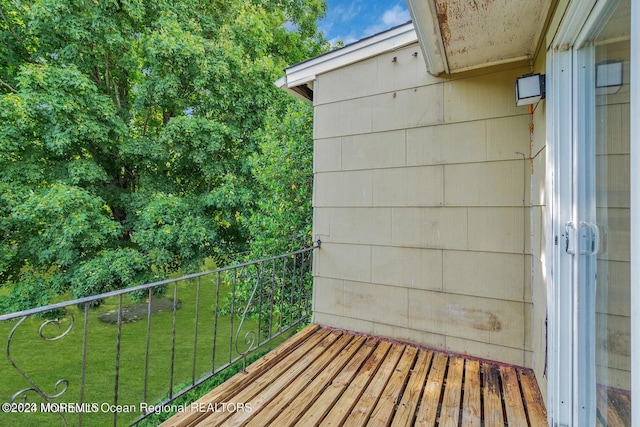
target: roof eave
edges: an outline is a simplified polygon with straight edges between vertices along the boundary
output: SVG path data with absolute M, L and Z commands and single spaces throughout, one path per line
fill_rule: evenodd
M 275 86 L 283 90 L 293 96 L 307 103 L 312 104 L 313 102 L 313 92 L 311 89 L 305 90 L 301 90 L 298 88 L 304 87 L 308 88 L 307 84 L 303 84 L 299 86 L 292 85 L 291 88 L 288 83 L 288 78 L 286 75 L 278 79 L 275 83 L 274 81 Z
M 450 72 L 447 62 L 444 47 L 434 3 L 430 1 L 419 1 L 407 0 L 407 2 L 417 36 L 427 68 L 429 73 L 436 76 L 441 74 Z
M 366 38 L 343 47 L 295 65 L 285 70 L 286 75 L 276 82 L 277 86 L 299 98 L 309 101 L 307 89 L 300 90 L 295 88 L 303 86 L 309 87 L 318 75 L 376 56 L 382 53 L 398 49 L 418 41 L 413 23 L 409 22 L 384 32 Z

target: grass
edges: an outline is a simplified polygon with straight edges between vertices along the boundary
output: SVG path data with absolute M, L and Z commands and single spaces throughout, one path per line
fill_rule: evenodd
M 98 412 L 82 414 L 82 424 L 94 426 L 114 425 L 113 405 L 117 403 L 123 411 L 135 408 L 135 412 L 117 412 L 117 425 L 128 425 L 140 415 L 138 410 L 142 401 L 152 405 L 167 397 L 172 381 L 174 394 L 211 371 L 227 363 L 237 354 L 230 344 L 235 335 L 239 321 L 238 317 L 219 316 L 215 344 L 213 337 L 216 290 L 215 281 L 206 277 L 201 279 L 198 326 L 196 335 L 196 281 L 178 282 L 177 295 L 182 304 L 176 315 L 175 352 L 173 356 L 173 382 L 171 378 L 173 312 L 160 312 L 152 314 L 147 393 L 145 400 L 144 388 L 147 318 L 122 324 L 119 366 L 118 399 L 114 401 L 115 391 L 117 325 L 102 322 L 98 318 L 99 314 L 118 308 L 118 298 L 110 298 L 99 308 L 91 310 L 88 319 L 88 331 L 84 402 L 98 404 Z M 43 319 L 30 318 L 17 328 L 11 342 L 11 355 L 17 365 L 48 395 L 60 393 L 65 386 L 54 387 L 59 379 L 68 379 L 68 387 L 62 395 L 51 401 L 59 403 L 74 403 L 80 401 L 84 322 L 84 311 L 72 306 L 67 311 L 75 318 L 73 327 L 67 335 L 57 341 L 46 341 L 39 338 L 38 331 Z M 28 392 L 28 402 L 36 402 L 38 411 L 34 414 L 5 413 L 0 416 L 0 426 L 63 425 L 63 419 L 57 413 L 41 413 L 40 402 L 45 402 L 34 392 Z M 14 393 L 31 385 L 2 357 L 0 361 L 0 402 L 8 402 Z M 69 322 L 67 317 L 58 328 L 51 323 L 43 330 L 45 336 L 54 337 L 67 329 Z M 15 322 L 0 323 L 0 337 L 7 337 Z M 68 412 L 64 414 L 69 425 L 78 425 L 80 414 Z M 245 321 L 243 332 L 256 327 L 255 321 Z M 230 290 L 221 286 L 220 302 Z M 166 295 L 173 296 L 174 284 L 167 287 Z M 194 342 L 197 348 L 194 361 Z M 123 304 L 131 302 L 124 299 Z
M 197 400 L 216 387 L 232 377 L 239 372 L 243 370 L 243 365 L 242 361 L 238 361 L 224 370 L 220 372 L 200 385 L 176 399 L 172 404 L 177 406 L 182 404 L 186 405 Z M 153 427 L 157 426 L 171 417 L 176 412 L 163 412 L 149 416 L 138 424 L 139 427 Z M 247 357 L 247 364 L 252 363 L 266 354 L 269 350 L 258 350 Z

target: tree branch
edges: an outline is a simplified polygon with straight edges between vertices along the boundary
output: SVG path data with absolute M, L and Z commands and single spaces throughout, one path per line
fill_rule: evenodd
M 14 93 L 18 93 L 18 90 L 17 90 L 7 83 L 5 82 L 0 78 L 0 83 L 1 85 L 6 87 L 7 88 L 12 92 Z
M 0 15 L 5 22 L 9 30 L 14 36 L 19 43 L 26 49 L 26 45 L 24 41 L 13 29 L 10 22 L 8 21 L 1 8 L 0 11 Z
M 148 123 L 150 114 L 151 107 L 147 107 L 147 108 L 144 121 L 143 130 L 142 136 L 146 136 Z
M 112 82 L 115 94 L 115 98 L 118 109 L 120 110 L 122 109 L 122 105 L 121 105 L 118 87 L 115 78 L 112 78 L 111 81 Z

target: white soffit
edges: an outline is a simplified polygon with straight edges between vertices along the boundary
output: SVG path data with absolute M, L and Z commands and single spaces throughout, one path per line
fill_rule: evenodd
M 312 89 L 316 76 L 375 56 L 382 53 L 395 50 L 418 41 L 412 22 L 407 23 L 348 45 L 298 64 L 286 69 L 286 75 L 274 83 L 279 87 L 290 92 L 304 86 Z M 297 96 L 309 99 L 306 95 L 302 95 L 298 92 L 291 92 Z
M 425 58 L 429 72 L 435 75 L 442 73 L 451 73 L 533 58 L 543 31 L 547 14 L 552 0 L 407 0 Z

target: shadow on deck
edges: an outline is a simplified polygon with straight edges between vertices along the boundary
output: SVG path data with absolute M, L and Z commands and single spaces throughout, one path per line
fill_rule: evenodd
M 190 411 L 177 414 L 162 425 L 167 426 L 215 425 L 280 426 L 346 425 L 399 426 L 423 425 L 434 426 L 547 426 L 546 411 L 535 377 L 531 370 L 438 352 L 411 345 L 310 325 L 274 350 L 193 404 Z

